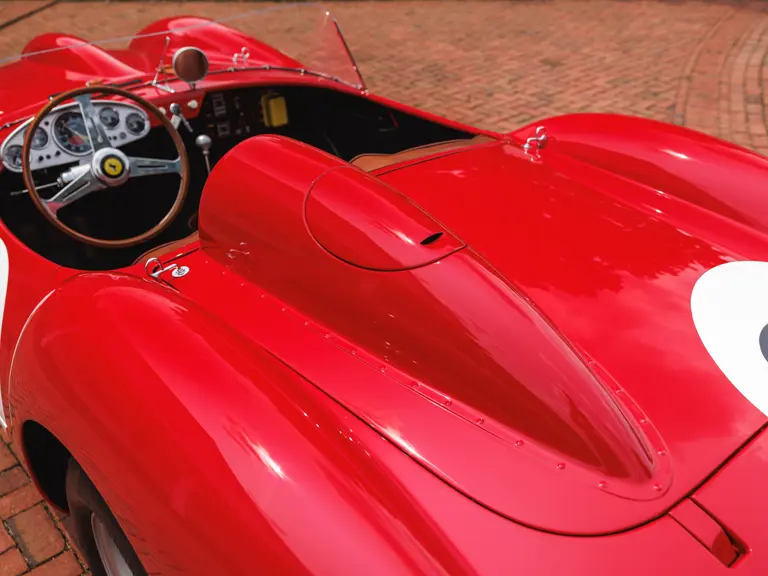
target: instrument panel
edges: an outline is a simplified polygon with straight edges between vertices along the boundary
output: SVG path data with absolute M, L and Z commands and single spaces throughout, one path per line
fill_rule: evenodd
M 289 122 L 286 100 L 284 96 L 272 89 L 250 88 L 248 89 L 212 92 L 206 96 L 199 117 L 203 124 L 202 130 L 215 140 L 240 140 L 270 130 L 286 126 Z
M 77 103 L 71 103 L 56 108 L 43 120 L 33 136 L 30 162 L 33 170 L 68 164 L 78 161 L 91 153 L 91 147 L 84 120 Z M 147 113 L 141 108 L 133 104 L 106 100 L 94 100 L 93 105 L 97 112 L 99 120 L 105 129 L 112 146 L 117 147 L 139 140 L 149 133 L 150 123 Z M 0 157 L 4 166 L 9 170 L 18 173 L 22 172 L 22 148 L 27 129 L 33 119 L 29 119 L 13 131 L 0 148 Z

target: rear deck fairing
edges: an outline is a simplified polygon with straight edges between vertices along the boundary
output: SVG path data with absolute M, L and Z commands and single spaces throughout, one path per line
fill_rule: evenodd
M 690 318 L 689 296 L 695 280 L 705 268 L 728 259 L 728 253 L 610 197 L 598 187 L 582 186 L 563 172 L 530 161 L 515 145 L 499 143 L 390 170 L 377 178 L 358 174 L 343 184 L 344 162 L 282 138 L 263 137 L 247 141 L 224 158 L 205 191 L 200 215 L 205 280 L 180 279 L 173 282 L 191 298 L 200 299 L 250 339 L 262 345 L 467 496 L 517 522 L 553 532 L 595 534 L 623 531 L 660 515 L 721 464 L 763 424 L 765 418 L 730 385 L 705 351 Z M 385 272 L 370 264 L 378 258 L 401 258 L 424 247 L 401 237 L 399 245 L 374 239 L 388 230 L 393 237 L 408 229 L 444 232 L 448 247 L 457 238 L 466 247 Z M 215 303 L 206 284 L 220 264 L 232 272 L 230 283 Z M 342 196 L 324 191 L 322 204 L 313 208 L 313 195 L 331 174 Z M 404 200 L 415 203 L 416 212 L 399 208 L 403 221 L 378 216 Z M 231 309 L 224 302 L 250 302 L 250 306 Z M 646 251 L 649 246 L 663 247 L 658 257 Z M 439 240 L 425 248 L 438 252 Z

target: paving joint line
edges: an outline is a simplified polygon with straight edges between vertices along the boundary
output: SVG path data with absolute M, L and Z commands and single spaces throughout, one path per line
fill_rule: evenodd
M 61 0 L 51 0 L 45 4 L 10 19 L 4 22 L 0 23 L 0 31 L 10 27 L 42 12 L 61 2 Z
M 686 120 L 687 105 L 692 75 L 694 70 L 705 45 L 719 30 L 724 23 L 736 14 L 735 8 L 731 7 L 726 13 L 704 34 L 697 45 L 689 56 L 684 66 L 678 82 L 678 86 L 675 101 L 674 115 L 672 123 L 685 126 Z M 679 103 L 682 109 L 677 108 Z

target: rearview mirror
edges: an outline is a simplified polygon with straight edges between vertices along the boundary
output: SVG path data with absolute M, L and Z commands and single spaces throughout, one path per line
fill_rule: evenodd
M 175 52 L 172 62 L 172 67 L 177 77 L 182 80 L 188 83 L 193 87 L 195 83 L 205 78 L 208 72 L 209 64 L 206 54 L 198 48 L 189 46 L 182 48 Z

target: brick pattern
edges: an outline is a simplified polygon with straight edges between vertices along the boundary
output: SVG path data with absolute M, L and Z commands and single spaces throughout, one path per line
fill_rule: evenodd
M 510 130 L 537 119 L 564 113 L 603 111 L 637 115 L 680 124 L 768 153 L 764 105 L 768 95 L 763 89 L 768 73 L 765 57 L 768 39 L 768 5 L 759 1 L 677 2 L 615 2 L 611 0 L 528 2 L 447 0 L 424 2 L 331 2 L 327 5 L 340 22 L 370 88 L 377 93 L 484 128 Z M 156 19 L 184 12 L 218 18 L 275 7 L 269 3 L 217 2 L 137 2 L 96 5 L 81 2 L 59 4 L 4 31 L 0 38 L 0 57 L 14 53 L 48 23 L 83 38 L 100 39 L 134 32 Z M 319 44 L 305 45 L 306 14 L 315 8 L 299 8 L 291 19 L 266 13 L 240 22 L 238 26 L 312 63 L 317 61 Z M 19 6 L 0 8 L 0 21 L 21 11 Z M 40 2 L 13 2 L 34 7 Z
M 87 568 L 79 553 L 74 549 L 64 527 L 55 513 L 50 509 L 34 486 L 6 436 L 2 435 L 0 443 L 0 517 L 2 524 L 0 531 L 0 576 L 28 575 L 33 576 L 77 576 L 88 573 Z
M 507 131 L 541 118 L 564 113 L 602 111 L 637 115 L 682 125 L 720 137 L 768 155 L 768 135 L 765 110 L 768 103 L 768 4 L 754 0 L 667 2 L 660 0 L 616 2 L 612 0 L 524 2 L 481 0 L 383 2 L 331 2 L 326 4 L 341 24 L 370 89 L 385 96 L 481 127 Z M 4 530 L 0 530 L 0 575 L 66 576 L 84 573 L 84 564 L 71 545 L 60 522 L 40 498 L 8 445 L 0 442 L 0 515 Z M 133 2 L 129 3 L 62 3 L 4 30 L 0 36 L 0 59 L 18 52 L 25 43 L 41 31 L 60 30 L 91 40 L 131 34 L 157 19 L 181 13 L 219 18 L 271 6 L 267 3 L 219 2 Z M 291 19 L 266 14 L 241 23 L 242 29 L 280 47 L 311 65 L 324 46 L 304 44 L 303 8 Z M 21 1 L 0 3 L 0 24 L 44 3 Z M 333 40 L 327 28 L 325 40 Z
M 377 93 L 484 128 L 510 130 L 540 118 L 565 113 L 602 111 L 630 114 L 681 124 L 768 153 L 764 105 L 768 95 L 763 89 L 768 73 L 765 57 L 768 40 L 768 4 L 757 1 L 679 2 L 649 1 L 616 2 L 612 0 L 527 2 L 451 0 L 438 1 L 332 2 L 325 4 L 339 20 L 370 88 Z M 57 28 L 91 40 L 113 37 L 136 31 L 158 18 L 186 12 L 219 19 L 247 11 L 274 8 L 271 3 L 215 2 L 137 2 L 100 4 L 61 3 L 8 29 L 0 36 L 0 57 L 14 53 L 40 30 L 55 22 Z M 240 22 L 238 26 L 314 64 L 323 45 L 303 45 L 306 16 L 315 7 L 298 8 L 294 18 L 266 13 Z M 20 12 L 18 7 L 0 7 L 0 21 L 8 16 L 2 10 Z M 34 7 L 40 2 L 13 2 Z M 327 27 L 324 40 L 332 39 Z

